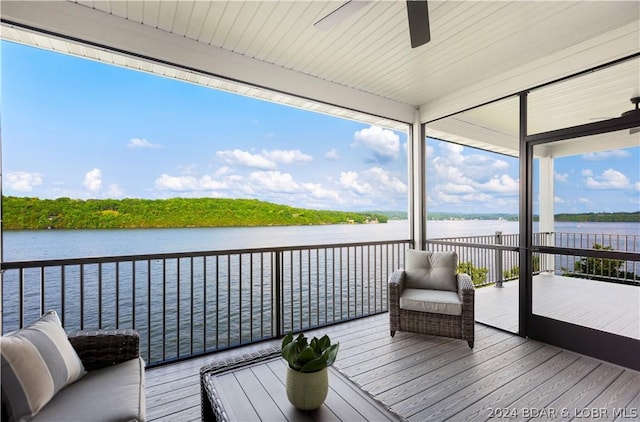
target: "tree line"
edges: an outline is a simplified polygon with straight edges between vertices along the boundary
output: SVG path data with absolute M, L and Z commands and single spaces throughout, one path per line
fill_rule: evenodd
M 339 211 L 303 209 L 250 199 L 203 198 L 141 199 L 92 199 L 84 200 L 67 198 L 47 199 L 7 196 L 2 196 L 3 230 L 55 229 L 87 229 L 152 228 L 212 227 L 249 226 L 271 226 L 340 224 L 386 223 L 388 219 L 385 215 L 368 212 L 364 213 Z

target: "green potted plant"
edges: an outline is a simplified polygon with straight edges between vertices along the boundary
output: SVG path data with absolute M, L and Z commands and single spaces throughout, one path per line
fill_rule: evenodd
M 311 410 L 319 408 L 325 400 L 328 393 L 328 373 L 327 368 L 334 363 L 340 343 L 331 344 L 329 336 L 325 335 L 319 339 L 315 337 L 309 342 L 302 332 L 295 338 L 290 332 L 283 338 L 281 351 L 282 357 L 288 362 L 286 381 L 287 396 L 292 405 L 301 410 Z

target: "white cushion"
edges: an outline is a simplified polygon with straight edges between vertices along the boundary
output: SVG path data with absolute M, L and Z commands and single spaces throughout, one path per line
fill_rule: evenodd
M 456 277 L 457 269 L 457 255 L 454 251 L 448 252 L 434 252 L 409 249 L 406 252 L 405 262 L 406 282 L 406 287 L 413 288 L 419 288 L 436 290 L 457 291 L 457 281 Z
M 16 332 L 1 338 L 0 343 L 2 396 L 9 413 L 9 420 L 26 420 L 34 415 L 51 400 L 53 396 L 65 386 L 74 382 L 84 375 L 85 371 L 81 361 L 70 343 L 55 311 L 50 311 L 33 324 Z
M 462 313 L 462 304 L 457 293 L 448 291 L 419 289 L 405 288 L 402 293 L 399 300 L 400 308 L 406 310 L 460 316 Z

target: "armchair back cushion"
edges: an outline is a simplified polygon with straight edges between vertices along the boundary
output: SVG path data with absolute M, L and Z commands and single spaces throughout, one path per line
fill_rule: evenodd
M 455 251 L 439 252 L 421 251 L 412 249 L 408 249 L 405 258 L 406 287 L 416 289 L 442 290 L 457 292 L 457 281 L 456 277 L 457 269 L 457 255 Z
M 2 337 L 0 344 L 2 392 L 2 401 L 9 413 L 9 420 L 26 420 L 33 416 L 52 399 L 55 394 L 65 386 L 74 382 L 84 375 L 85 371 L 81 361 L 70 343 L 57 315 L 54 311 L 50 311 L 33 324 L 15 333 Z

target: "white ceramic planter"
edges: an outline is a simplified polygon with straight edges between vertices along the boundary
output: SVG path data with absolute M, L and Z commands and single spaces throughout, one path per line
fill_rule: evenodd
M 286 386 L 287 396 L 292 405 L 298 409 L 303 410 L 313 410 L 319 408 L 324 402 L 328 393 L 328 371 L 326 367 L 319 371 L 310 373 L 304 373 L 293 370 L 287 366 Z

